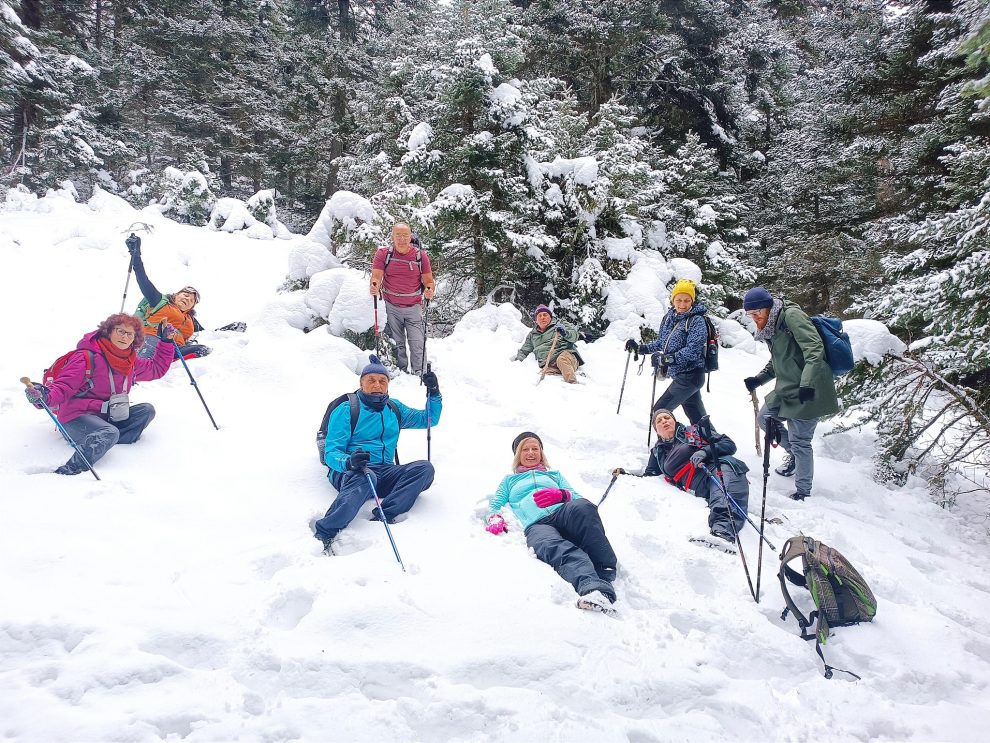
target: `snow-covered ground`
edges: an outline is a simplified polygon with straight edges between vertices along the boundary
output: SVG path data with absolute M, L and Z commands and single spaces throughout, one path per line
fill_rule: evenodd
M 186 227 L 109 202 L 98 211 L 51 196 L 27 211 L 0 212 L 0 289 L 6 321 L 0 387 L 0 738 L 13 741 L 403 741 L 930 740 L 981 741 L 990 735 L 990 580 L 987 523 L 971 512 L 941 510 L 929 502 L 921 482 L 890 491 L 870 481 L 870 432 L 817 436 L 815 497 L 801 504 L 784 498 L 791 482 L 771 474 L 767 510 L 784 523 L 767 527 L 775 545 L 802 531 L 839 548 L 865 575 L 880 600 L 875 623 L 838 630 L 824 650 L 832 665 L 857 671 L 863 680 L 824 679 L 813 645 L 799 640 L 794 619 L 782 622 L 776 555 L 765 551 L 760 605 L 750 598 L 739 558 L 688 543 L 707 529 L 705 504 L 654 479 L 619 478 L 600 511 L 620 561 L 618 619 L 576 610 L 572 588 L 528 553 L 519 528 L 497 538 L 483 531 L 484 505 L 511 462 L 510 440 L 523 429 L 539 431 L 550 459 L 587 498 L 600 499 L 613 468 L 644 465 L 651 377 L 630 370 L 620 415 L 615 412 L 626 356 L 612 336 L 583 349 L 586 377 L 575 387 L 551 377 L 538 386 L 536 361 L 508 362 L 526 331 L 511 307 L 487 308 L 468 315 L 451 336 L 427 344 L 444 393 L 444 413 L 431 438 L 437 481 L 393 532 L 409 572 L 399 569 L 382 526 L 362 513 L 341 538 L 341 556 L 325 558 L 308 525 L 333 498 L 313 442 L 326 402 L 357 385 L 355 348 L 321 330 L 306 334 L 290 326 L 286 300 L 278 296 L 292 244 Z M 138 445 L 116 447 L 96 467 L 103 481 L 50 474 L 70 453 L 45 415 L 25 403 L 18 378 L 39 372 L 121 304 L 127 261 L 122 231 L 136 219 L 158 226 L 143 248 L 148 272 L 163 291 L 193 283 L 203 294 L 200 316 L 207 329 L 246 320 L 247 333 L 203 333 L 215 353 L 189 363 L 221 430 L 214 431 L 180 364 L 160 381 L 139 385 L 132 399 L 154 403 L 158 415 Z M 717 426 L 733 437 L 752 470 L 753 510 L 758 514 L 763 473 L 754 446 L 752 406 L 741 380 L 764 365 L 764 353 L 725 349 L 705 400 Z M 426 456 L 426 433 L 407 430 L 398 445 L 403 462 Z M 390 392 L 407 404 L 421 404 L 426 394 L 413 377 L 399 376 Z M 749 529 L 744 544 L 755 576 L 756 539 Z M 132 279 L 127 308 L 140 297 Z

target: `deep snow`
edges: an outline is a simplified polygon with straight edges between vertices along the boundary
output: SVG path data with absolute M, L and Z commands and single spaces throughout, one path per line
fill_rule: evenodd
M 800 530 L 834 545 L 859 567 L 880 599 L 875 623 L 837 631 L 825 649 L 831 664 L 859 672 L 863 681 L 825 680 L 812 645 L 799 640 L 794 620 L 782 622 L 776 556 L 764 552 L 762 603 L 752 602 L 738 558 L 692 545 L 688 537 L 705 532 L 705 504 L 654 479 L 620 478 L 600 511 L 620 561 L 618 619 L 578 611 L 571 588 L 528 553 L 519 528 L 497 538 L 482 530 L 487 500 L 510 464 L 510 440 L 523 429 L 539 431 L 550 459 L 584 495 L 598 500 L 613 468 L 645 465 L 650 376 L 630 370 L 620 415 L 615 410 L 626 357 L 616 336 L 583 348 L 586 377 L 575 387 L 551 377 L 538 386 L 536 361 L 508 362 L 526 332 L 515 309 L 489 307 L 468 315 L 450 336 L 427 344 L 444 393 L 444 413 L 431 435 L 437 482 L 393 530 L 409 573 L 399 570 L 381 526 L 362 513 L 340 539 L 342 556 L 325 558 L 307 523 L 328 508 L 333 495 L 312 442 L 326 402 L 355 386 L 364 354 L 322 329 L 305 335 L 290 324 L 294 303 L 279 294 L 292 244 L 186 227 L 105 199 L 99 212 L 56 195 L 0 214 L 0 265 L 6 334 L 0 381 L 0 737 L 15 741 L 296 740 L 630 741 L 699 740 L 985 740 L 990 726 L 986 689 L 990 676 L 987 524 L 970 510 L 943 511 L 928 501 L 922 482 L 889 491 L 869 479 L 872 438 L 868 431 L 816 438 L 815 497 L 801 504 L 783 498 L 791 482 L 771 474 L 767 509 L 784 521 L 766 531 L 777 547 Z M 18 377 L 34 376 L 121 304 L 127 261 L 122 230 L 137 219 L 157 225 L 143 248 L 149 274 L 163 291 L 192 283 L 203 295 L 199 316 L 208 329 L 244 319 L 247 333 L 203 333 L 215 353 L 189 363 L 221 430 L 215 431 L 178 363 L 163 380 L 138 386 L 132 399 L 153 402 L 159 414 L 138 445 L 116 447 L 96 467 L 104 481 L 50 474 L 70 453 L 43 412 L 25 403 Z M 706 402 L 716 424 L 734 438 L 751 469 L 752 509 L 757 515 L 763 473 L 754 449 L 752 407 L 741 380 L 763 366 L 766 352 L 725 349 Z M 390 392 L 407 404 L 421 404 L 426 393 L 413 377 L 399 376 Z M 426 434 L 407 430 L 398 444 L 403 462 L 425 456 Z M 755 572 L 756 539 L 749 529 L 744 546 Z M 140 293 L 132 279 L 126 305 L 133 310 Z

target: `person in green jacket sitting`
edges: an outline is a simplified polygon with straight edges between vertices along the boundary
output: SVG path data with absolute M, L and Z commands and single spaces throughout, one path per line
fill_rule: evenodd
M 545 367 L 552 348 L 553 354 L 546 372 L 550 374 L 561 374 L 567 383 L 576 383 L 576 371 L 583 362 L 576 349 L 576 342 L 578 338 L 577 330 L 571 325 L 562 321 L 553 322 L 553 314 L 549 307 L 541 304 L 534 311 L 533 315 L 536 326 L 528 335 L 513 360 L 523 361 L 530 353 L 534 354 L 541 369 Z
M 559 471 L 551 469 L 543 450 L 542 440 L 536 433 L 526 431 L 512 441 L 513 454 L 512 473 L 504 477 L 495 494 L 490 500 L 486 530 L 495 535 L 506 532 L 507 525 L 500 511 L 506 504 L 524 529 L 528 548 L 533 550 L 537 558 L 553 567 L 558 574 L 572 585 L 579 596 L 577 603 L 578 608 L 613 614 L 616 593 L 612 583 L 616 575 L 617 558 L 607 537 L 596 506 L 578 494 Z
M 833 374 L 825 355 L 824 345 L 816 328 L 806 313 L 797 304 L 772 296 L 764 287 L 756 287 L 746 292 L 744 299 L 744 312 L 753 319 L 758 331 L 753 338 L 767 343 L 771 354 L 770 362 L 757 375 L 743 380 L 747 390 L 751 391 L 772 380 L 776 380 L 774 390 L 767 395 L 758 416 L 760 426 L 765 432 L 770 418 L 776 421 L 780 436 L 780 443 L 787 453 L 783 463 L 774 470 L 784 477 L 795 476 L 796 491 L 788 496 L 795 500 L 803 500 L 811 496 L 814 468 L 812 441 L 819 418 L 837 413 L 839 409 Z

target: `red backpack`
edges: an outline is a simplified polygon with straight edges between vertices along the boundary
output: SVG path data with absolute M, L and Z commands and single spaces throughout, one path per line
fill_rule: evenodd
M 92 378 L 92 374 L 94 363 L 94 354 L 91 350 L 79 349 L 75 349 L 64 354 L 54 361 L 50 367 L 44 370 L 42 380 L 42 384 L 49 388 L 61 373 L 65 365 L 73 355 L 80 352 L 85 353 L 86 368 L 85 369 L 85 386 L 73 397 L 79 397 L 85 395 L 94 385 Z

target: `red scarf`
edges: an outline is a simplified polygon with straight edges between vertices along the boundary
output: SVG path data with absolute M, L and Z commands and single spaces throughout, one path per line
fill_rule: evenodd
M 100 338 L 98 342 L 111 369 L 128 378 L 132 375 L 134 369 L 136 358 L 136 352 L 131 346 L 125 351 L 120 350 L 107 338 Z

